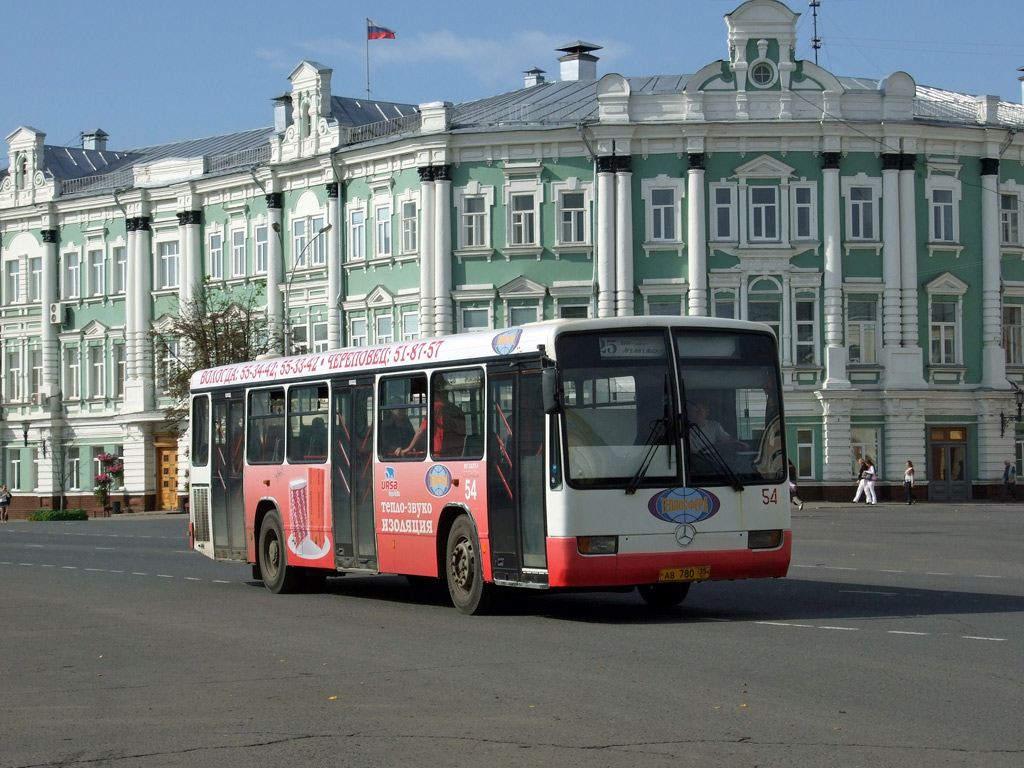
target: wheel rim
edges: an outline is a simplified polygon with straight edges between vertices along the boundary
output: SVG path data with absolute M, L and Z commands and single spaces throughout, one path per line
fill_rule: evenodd
M 266 563 L 268 574 L 272 578 L 277 575 L 280 565 L 280 543 L 279 539 L 271 534 L 268 538 L 266 546 Z
M 453 548 L 451 557 L 450 568 L 453 586 L 457 587 L 460 591 L 468 593 L 472 586 L 473 581 L 475 560 L 472 542 L 465 538 L 460 538 Z

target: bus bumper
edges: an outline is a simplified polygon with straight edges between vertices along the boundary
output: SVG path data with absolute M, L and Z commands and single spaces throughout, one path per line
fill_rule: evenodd
M 739 579 L 783 577 L 787 574 L 791 556 L 792 532 L 786 530 L 782 545 L 773 549 L 739 549 L 692 551 L 674 551 L 650 553 L 623 553 L 611 555 L 582 555 L 578 552 L 576 537 L 549 539 L 547 544 L 549 587 L 579 587 L 626 586 L 659 582 L 662 570 L 706 566 L 711 566 L 711 581 Z

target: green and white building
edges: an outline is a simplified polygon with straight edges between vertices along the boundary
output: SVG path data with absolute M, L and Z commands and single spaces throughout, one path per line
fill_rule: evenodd
M 9 164 L 0 174 L 0 330 L 3 378 L 0 444 L 3 477 L 22 509 L 51 505 L 62 488 L 88 505 L 100 453 L 124 454 L 126 500 L 132 509 L 174 506 L 188 479 L 164 420 L 163 375 L 175 359 L 157 359 L 152 341 L 203 277 L 230 288 L 264 283 L 268 325 L 284 332 L 294 350 L 328 350 L 562 317 L 680 314 L 751 318 L 773 326 L 781 343 L 789 444 L 805 498 L 851 499 L 855 458 L 866 453 L 878 460 L 881 496 L 900 494 L 907 459 L 932 499 L 984 498 L 999 483 L 1004 459 L 1020 458 L 1015 388 L 1024 380 L 1024 134 L 1024 106 L 917 85 L 912 74 L 897 71 L 881 81 L 839 75 L 795 57 L 797 13 L 776 0 L 749 0 L 727 16 L 721 61 L 679 63 L 692 75 L 630 76 L 599 72 L 598 45 L 576 40 L 558 51 L 558 79 L 531 68 L 521 89 L 469 103 L 394 104 L 333 96 L 331 68 L 305 60 L 288 75 L 291 90 L 274 99 L 273 126 L 230 135 L 115 152 L 101 129 L 83 133 L 81 148 L 47 146 L 44 132 L 24 126 L 7 135 Z

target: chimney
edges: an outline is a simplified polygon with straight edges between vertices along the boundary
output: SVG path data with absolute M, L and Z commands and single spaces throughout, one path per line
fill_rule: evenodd
M 558 59 L 561 65 L 560 76 L 562 81 L 597 80 L 597 65 L 598 57 L 592 55 L 591 51 L 599 50 L 603 47 L 578 40 L 556 49 L 566 54 Z
M 545 71 L 537 67 L 532 68 L 524 71 L 525 76 L 525 87 L 529 88 L 544 83 L 545 81 Z
M 281 134 L 285 133 L 292 120 L 292 96 L 288 93 L 283 93 L 272 98 L 274 105 L 274 129 L 276 133 Z
M 82 148 L 87 150 L 106 151 L 107 145 L 108 134 L 101 129 L 94 130 L 81 133 Z

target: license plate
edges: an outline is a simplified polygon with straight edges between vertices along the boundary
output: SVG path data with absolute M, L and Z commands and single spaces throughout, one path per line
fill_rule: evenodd
M 695 567 L 661 569 L 659 577 L 659 581 L 664 582 L 689 581 L 697 581 L 709 579 L 711 574 L 711 566 L 699 566 Z

